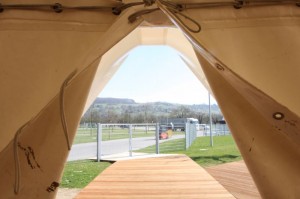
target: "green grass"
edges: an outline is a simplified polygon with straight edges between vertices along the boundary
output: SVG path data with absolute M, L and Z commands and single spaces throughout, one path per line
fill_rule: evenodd
M 229 162 L 237 161 L 242 159 L 241 155 L 232 137 L 233 136 L 214 136 L 213 139 L 214 143 L 213 147 L 210 147 L 210 138 L 208 137 L 201 137 L 196 139 L 192 145 L 187 151 L 182 151 L 178 153 L 181 153 L 185 154 L 188 156 L 200 165 L 205 167 L 210 166 L 221 164 Z
M 85 160 L 81 161 L 74 161 L 68 162 L 65 166 L 64 172 L 61 184 L 61 187 L 68 188 L 83 188 L 97 176 L 106 168 L 111 165 L 111 163 L 105 162 L 98 162 L 90 160 Z
M 210 147 L 210 137 L 200 137 L 195 140 L 192 145 L 188 150 L 185 150 L 185 140 L 181 139 L 171 140 L 160 144 L 160 153 L 166 153 L 185 154 L 188 156 L 200 165 L 205 167 L 224 163 L 241 160 L 242 158 L 232 137 L 232 136 L 213 136 L 214 143 L 214 147 Z M 155 145 L 136 151 L 139 152 L 155 152 Z
M 160 153 L 172 153 L 185 150 L 185 139 L 183 138 L 179 139 L 177 139 L 168 141 L 161 143 L 160 142 L 159 149 Z M 151 153 L 155 153 L 156 149 L 156 145 L 153 145 L 136 151 L 134 152 Z

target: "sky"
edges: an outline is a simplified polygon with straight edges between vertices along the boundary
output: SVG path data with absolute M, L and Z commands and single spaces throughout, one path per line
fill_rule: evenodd
M 151 102 L 166 102 L 184 104 L 208 104 L 208 92 L 202 84 L 182 60 L 179 56 L 177 51 L 167 46 L 138 46 L 129 52 L 127 59 L 122 64 L 119 69 L 108 83 L 98 97 L 128 98 L 140 103 Z M 211 99 L 211 104 L 216 103 L 212 97 Z

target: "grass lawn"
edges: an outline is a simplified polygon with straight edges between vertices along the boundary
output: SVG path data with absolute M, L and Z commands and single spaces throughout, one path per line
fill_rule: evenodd
M 210 137 L 199 137 L 194 141 L 192 145 L 188 150 L 184 150 L 185 148 L 185 140 L 181 139 L 171 140 L 160 144 L 160 153 L 185 154 L 188 156 L 200 165 L 205 167 L 229 162 L 241 160 L 242 158 L 232 137 L 233 136 L 213 136 L 214 143 L 214 147 L 210 147 Z M 155 151 L 155 145 L 136 151 L 139 152 L 151 152 Z
M 235 161 L 241 160 L 242 158 L 233 140 L 232 136 L 214 136 L 214 146 L 210 147 L 210 137 L 201 137 L 197 138 L 189 149 L 185 151 L 184 149 L 185 145 L 185 140 L 183 139 L 170 140 L 160 144 L 160 153 L 166 153 L 185 154 L 188 156 L 200 165 L 204 167 Z M 112 164 L 105 162 L 101 162 L 99 163 L 94 161 L 86 160 L 84 161 L 73 161 L 66 164 L 62 181 L 61 187 L 70 188 L 83 188 L 106 168 Z M 140 152 L 146 152 L 155 153 L 155 145 L 153 145 L 137 151 Z
M 111 165 L 111 163 L 105 162 L 98 162 L 90 160 L 85 160 L 81 161 L 72 161 L 67 163 L 64 170 L 63 177 L 61 183 L 61 187 L 68 188 L 83 188 L 97 176 L 106 168 Z
M 242 158 L 240 153 L 232 137 L 233 136 L 214 136 L 213 139 L 214 143 L 214 147 L 210 147 L 210 138 L 208 137 L 201 137 L 196 139 L 190 148 L 186 151 L 180 151 L 176 153 L 179 153 L 185 154 L 188 156 L 200 165 L 204 167 L 211 166 L 219 164 L 241 160 Z
M 159 149 L 160 153 L 178 153 L 176 152 L 185 150 L 185 139 L 183 138 L 179 139 L 177 139 L 164 142 L 159 144 Z M 156 145 L 154 145 L 138 150 L 134 151 L 136 152 L 149 153 L 155 153 L 156 149 Z

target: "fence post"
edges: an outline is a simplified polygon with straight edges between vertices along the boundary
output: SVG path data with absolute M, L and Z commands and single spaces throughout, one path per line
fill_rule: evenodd
M 189 139 L 190 140 L 188 127 L 188 123 L 185 123 L 185 149 L 188 149 L 189 147 L 189 141 L 190 143 Z
M 209 118 L 210 132 L 210 146 L 213 147 L 213 142 L 212 127 L 212 121 L 211 108 L 210 93 L 208 93 L 209 103 Z
M 102 125 L 99 123 L 97 123 L 97 162 L 100 162 L 101 160 L 101 154 L 102 138 Z
M 194 141 L 197 137 L 197 129 L 196 124 L 193 124 L 194 134 Z
M 129 156 L 132 157 L 132 126 L 130 123 L 129 128 Z
M 193 142 L 193 132 L 192 125 L 189 123 L 188 125 L 189 129 L 190 141 L 189 148 L 190 148 Z
M 157 123 L 156 126 L 156 154 L 159 154 L 159 123 Z
M 108 126 L 109 134 L 109 140 L 111 140 L 111 128 L 112 127 Z

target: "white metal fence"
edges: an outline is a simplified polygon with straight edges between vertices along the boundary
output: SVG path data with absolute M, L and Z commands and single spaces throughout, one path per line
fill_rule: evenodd
M 130 157 L 137 153 L 154 153 L 158 154 L 162 152 L 165 153 L 176 151 L 182 151 L 188 149 L 197 136 L 196 126 L 193 124 L 186 124 L 186 132 L 175 132 L 168 130 L 168 138 L 163 140 L 161 133 L 166 133 L 159 130 L 160 127 L 159 124 L 150 124 L 97 124 L 97 160 L 100 161 L 102 157 L 114 154 L 122 153 L 123 156 L 127 153 L 129 157 Z
M 197 137 L 197 133 L 196 124 L 194 124 L 186 123 L 185 128 L 185 149 L 188 149 L 192 144 Z
M 172 153 L 186 150 L 192 143 L 195 138 L 201 136 L 210 136 L 210 132 L 212 132 L 212 136 L 221 136 L 230 134 L 230 132 L 225 124 L 213 124 L 211 130 L 208 125 L 201 125 L 201 128 L 198 127 L 196 131 L 194 130 L 190 131 L 192 127 L 186 126 L 187 132 L 179 131 L 168 132 L 168 138 L 160 137 L 160 132 L 158 124 L 153 123 L 149 124 L 99 124 L 98 132 L 95 124 L 93 128 L 79 128 L 76 135 L 72 149 L 68 158 L 68 161 L 91 158 L 97 156 L 96 153 L 98 150 L 98 158 L 114 154 L 120 154 L 128 156 L 134 156 L 139 155 L 142 153 L 149 153 L 153 154 L 158 153 Z M 97 137 L 99 141 L 98 148 L 97 150 Z

